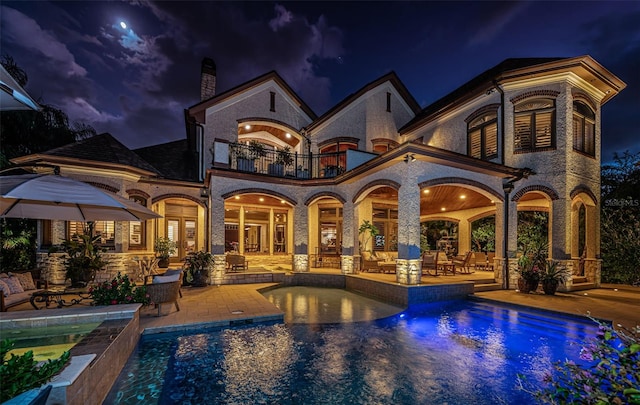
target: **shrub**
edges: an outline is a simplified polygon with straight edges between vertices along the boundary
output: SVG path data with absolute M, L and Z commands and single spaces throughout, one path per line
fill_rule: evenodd
M 136 287 L 135 283 L 129 280 L 128 275 L 121 275 L 119 272 L 113 280 L 104 282 L 94 287 L 91 287 L 89 291 L 93 300 L 93 305 L 112 305 L 123 304 L 140 303 L 146 305 L 150 303 L 150 299 L 144 286 Z
M 550 386 L 533 394 L 541 402 L 556 404 L 640 404 L 640 327 L 637 326 L 632 330 L 622 328 L 617 331 L 612 327 L 597 321 L 600 326 L 598 336 L 585 344 L 580 351 L 580 358 L 589 363 L 585 366 L 571 361 L 558 362 L 553 366 L 557 372 L 557 376 L 546 375 L 545 380 Z
M 22 355 L 18 356 L 12 353 L 10 358 L 6 358 L 9 351 L 14 347 L 14 343 L 9 340 L 2 340 L 0 343 L 0 355 L 2 359 L 2 363 L 0 366 L 0 402 L 3 403 L 16 396 L 31 389 L 37 388 L 49 381 L 55 375 L 63 369 L 69 360 L 70 356 L 70 351 L 64 352 L 60 358 L 53 360 L 48 360 L 40 365 L 33 359 L 33 351 L 28 351 Z

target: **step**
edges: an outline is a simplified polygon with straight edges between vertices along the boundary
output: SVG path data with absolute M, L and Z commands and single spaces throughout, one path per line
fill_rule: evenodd
M 597 288 L 596 287 L 595 283 L 587 282 L 576 283 L 574 278 L 574 282 L 570 290 L 571 291 L 579 291 L 591 289 Z
M 502 285 L 493 281 L 489 283 L 475 283 L 474 286 L 474 292 L 494 291 L 502 289 Z
M 587 278 L 583 276 L 572 276 L 573 284 L 587 283 Z

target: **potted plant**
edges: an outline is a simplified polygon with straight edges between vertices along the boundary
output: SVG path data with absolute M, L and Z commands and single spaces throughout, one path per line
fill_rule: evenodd
M 71 280 L 71 287 L 78 288 L 86 287 L 95 277 L 96 272 L 104 267 L 108 262 L 102 258 L 102 254 L 108 250 L 99 245 L 100 240 L 100 236 L 94 236 L 90 225 L 83 235 L 75 234 L 69 239 L 62 241 L 61 249 L 67 256 L 64 263 L 66 269 L 65 278 Z M 54 247 L 48 252 L 55 253 L 59 249 Z
M 169 268 L 169 258 L 176 253 L 177 246 L 175 242 L 168 238 L 164 237 L 159 237 L 155 240 L 154 249 L 156 253 L 156 257 L 159 259 L 158 263 L 158 267 L 163 268 Z
M 277 150 L 276 155 L 274 162 L 269 164 L 268 170 L 270 175 L 283 176 L 285 167 L 291 165 L 293 162 L 293 157 L 291 153 L 291 149 L 289 146 L 285 146 L 284 148 Z
M 360 252 L 367 251 L 371 252 L 371 249 L 368 249 L 368 245 L 370 240 L 375 238 L 379 233 L 379 229 L 368 220 L 364 220 L 360 226 L 358 230 L 360 237 Z
M 330 165 L 325 167 L 324 172 L 324 176 L 325 178 L 329 178 L 336 177 L 337 175 L 341 174 L 343 170 L 341 166 L 335 165 Z
M 255 164 L 255 159 L 266 156 L 266 152 L 263 144 L 255 140 L 251 140 L 248 145 L 237 142 L 231 144 L 230 147 L 232 154 L 235 157 L 237 165 L 237 170 L 241 171 L 254 172 L 256 171 Z
M 518 290 L 523 293 L 527 293 L 534 292 L 537 290 L 540 280 L 540 271 L 538 267 L 533 262 L 529 256 L 523 255 L 518 261 L 518 272 L 520 276 L 517 282 L 518 284 Z
M 567 271 L 565 267 L 561 267 L 558 262 L 549 259 L 546 263 L 545 271 L 541 273 L 540 279 L 544 293 L 547 295 L 554 295 L 557 289 L 560 284 L 564 285 L 566 280 L 567 275 Z
M 195 287 L 202 287 L 208 285 L 209 270 L 213 263 L 213 256 L 211 253 L 204 251 L 190 252 L 185 259 L 184 267 L 187 273 L 187 279 L 191 279 L 191 285 Z

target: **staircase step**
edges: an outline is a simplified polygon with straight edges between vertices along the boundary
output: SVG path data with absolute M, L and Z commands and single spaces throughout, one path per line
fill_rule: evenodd
M 494 282 L 490 282 L 492 283 L 479 283 L 481 284 L 476 283 L 474 286 L 474 292 L 493 291 L 502 289 L 502 285 L 498 283 Z
M 591 289 L 596 288 L 595 283 L 586 282 L 578 283 L 574 282 L 571 287 L 570 291 L 578 291 Z
M 573 284 L 575 284 L 586 283 L 587 281 L 586 277 L 582 276 L 572 276 Z

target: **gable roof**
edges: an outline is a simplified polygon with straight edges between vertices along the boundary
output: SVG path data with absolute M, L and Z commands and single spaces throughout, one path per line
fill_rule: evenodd
M 627 85 L 589 56 L 585 55 L 571 58 L 561 57 L 539 58 L 513 58 L 507 59 L 490 69 L 477 76 L 445 96 L 426 107 L 413 119 L 403 126 L 398 132 L 402 135 L 413 130 L 443 113 L 452 109 L 464 103 L 493 88 L 499 84 L 529 76 L 544 74 L 552 72 L 572 71 L 589 82 L 598 81 L 598 88 L 606 95 L 601 102 L 603 104 L 624 88 Z
M 41 160 L 45 159 L 52 162 L 69 163 L 80 163 L 86 161 L 106 163 L 111 166 L 117 166 L 122 167 L 126 166 L 137 169 L 141 169 L 145 175 L 155 175 L 159 174 L 158 170 L 120 142 L 109 133 L 105 133 L 95 136 L 43 152 L 36 154 L 21 157 L 11 160 L 17 163 L 24 163 Z M 97 166 L 95 163 L 87 164 L 86 167 Z
M 246 91 L 272 80 L 278 84 L 288 95 L 291 99 L 295 101 L 301 109 L 308 115 L 311 120 L 315 120 L 317 116 L 313 111 L 293 90 L 276 71 L 271 71 L 254 79 L 239 85 L 218 95 L 202 101 L 188 108 L 189 115 L 193 116 L 197 116 L 203 113 L 207 108 L 226 100 Z
M 375 88 L 388 81 L 394 86 L 404 101 L 405 101 L 415 114 L 419 113 L 421 109 L 418 103 L 394 71 L 392 71 L 365 85 L 355 92 L 349 95 L 330 109 L 320 117 L 312 122 L 306 129 L 309 131 L 336 115 L 345 108 L 367 92 Z

